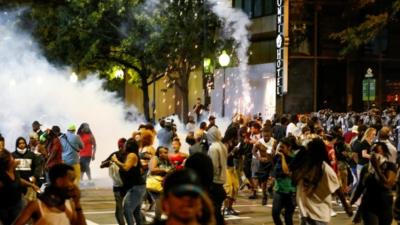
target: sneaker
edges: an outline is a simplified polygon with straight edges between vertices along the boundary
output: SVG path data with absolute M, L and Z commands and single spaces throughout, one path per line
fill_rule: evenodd
M 84 181 L 80 181 L 79 185 L 80 183 L 80 187 L 86 187 L 87 185 L 88 184 Z
M 225 216 L 235 215 L 235 216 L 240 214 L 234 210 L 231 208 L 232 209 L 226 208 L 223 210 L 223 214 L 224 216 L 227 215 Z
M 222 211 L 222 213 L 224 217 L 230 215 L 229 213 L 230 213 L 228 209 L 229 208 L 224 208 Z
M 337 216 L 337 213 L 333 210 L 331 210 L 331 217 L 333 217 Z
M 267 205 L 268 198 L 267 197 L 263 197 L 262 202 L 263 207 L 264 206 Z
M 230 214 L 231 215 L 235 215 L 236 216 L 240 214 L 232 208 L 229 210 Z
M 247 198 L 252 200 L 255 199 L 257 199 L 258 198 L 256 194 L 254 194 L 250 196 Z
M 359 209 L 358 208 L 352 220 L 353 225 L 354 224 L 358 224 L 361 223 L 361 214 Z

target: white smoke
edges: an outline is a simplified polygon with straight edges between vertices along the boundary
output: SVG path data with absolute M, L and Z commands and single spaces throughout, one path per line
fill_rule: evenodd
M 250 26 L 251 22 L 246 14 L 241 10 L 233 8 L 231 1 L 225 0 L 208 0 L 212 5 L 212 11 L 223 21 L 224 27 L 224 31 L 230 39 L 232 37 L 237 45 L 236 51 L 239 62 L 239 76 L 235 77 L 241 80 L 242 92 L 239 96 L 243 96 L 244 103 L 242 104 L 247 106 L 251 105 L 250 89 L 250 85 L 247 78 L 248 68 L 248 49 L 250 45 L 248 27 Z M 249 113 L 251 111 L 252 107 L 248 107 L 246 113 Z
M 102 81 L 93 76 L 81 82 L 75 83 L 69 81 L 69 77 L 72 71 L 67 68 L 59 69 L 50 64 L 42 55 L 30 35 L 19 31 L 16 24 L 18 12 L 0 12 L 0 88 L 1 92 L 0 99 L 0 133 L 6 138 L 6 146 L 10 151 L 14 151 L 16 137 L 21 136 L 27 138 L 33 121 L 37 120 L 43 124 L 42 129 L 50 128 L 54 125 L 59 125 L 63 133 L 71 122 L 78 126 L 83 122 L 88 122 L 95 136 L 98 148 L 95 161 L 91 165 L 93 177 L 106 177 L 107 171 L 99 169 L 100 161 L 105 159 L 109 154 L 117 149 L 117 140 L 121 137 L 130 137 L 133 130 L 138 129 L 138 124 L 125 120 L 126 111 L 121 100 L 117 99 L 115 94 L 102 90 Z M 134 117 L 138 118 L 137 114 L 133 109 Z

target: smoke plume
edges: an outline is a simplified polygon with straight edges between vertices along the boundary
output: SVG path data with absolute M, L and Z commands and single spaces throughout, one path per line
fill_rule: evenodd
M 121 100 L 117 99 L 115 94 L 103 90 L 102 81 L 93 76 L 81 82 L 74 83 L 69 81 L 69 77 L 72 71 L 68 68 L 57 68 L 50 64 L 43 56 L 29 34 L 20 31 L 16 23 L 19 11 L 12 12 L 0 12 L 0 88 L 1 92 L 0 99 L 1 104 L 0 111 L 0 133 L 6 138 L 6 148 L 12 152 L 15 148 L 15 141 L 18 136 L 28 137 L 32 122 L 36 120 L 43 124 L 42 129 L 50 128 L 54 125 L 59 125 L 63 133 L 69 124 L 74 123 L 77 127 L 84 122 L 88 123 L 95 136 L 98 145 L 96 159 L 91 166 L 93 177 L 106 177 L 107 171 L 99 169 L 99 162 L 105 159 L 109 154 L 117 149 L 117 140 L 121 137 L 130 137 L 133 130 L 137 129 L 138 123 L 125 121 L 126 111 Z M 135 110 L 130 109 L 134 116 L 140 120 Z

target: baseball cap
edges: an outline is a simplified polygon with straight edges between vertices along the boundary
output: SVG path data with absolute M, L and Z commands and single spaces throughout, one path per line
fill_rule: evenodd
M 204 192 L 201 186 L 200 180 L 196 173 L 193 170 L 186 168 L 179 170 L 175 171 L 167 176 L 164 183 L 164 187 L 163 191 L 165 196 L 166 196 L 170 193 L 178 197 L 185 196 L 194 196 L 192 197 L 203 195 Z
M 125 144 L 127 140 L 124 138 L 120 138 L 117 143 L 119 148 L 122 148 Z
M 75 124 L 70 124 L 67 128 L 68 131 L 75 131 L 76 129 L 76 128 Z

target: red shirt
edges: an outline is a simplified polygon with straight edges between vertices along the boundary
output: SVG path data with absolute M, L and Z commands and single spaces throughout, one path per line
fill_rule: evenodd
M 94 145 L 92 135 L 87 133 L 84 133 L 80 135 L 80 137 L 82 141 L 84 147 L 81 149 L 79 153 L 80 157 L 92 157 L 93 145 Z
M 344 140 L 346 144 L 350 144 L 351 140 L 356 136 L 358 135 L 358 134 L 351 131 L 349 131 L 345 133 L 344 136 Z
M 327 144 L 326 147 L 326 149 L 330 163 L 331 168 L 332 167 L 336 174 L 338 174 L 338 170 L 337 163 L 336 155 L 333 145 L 329 144 Z
M 171 163 L 171 165 L 172 163 L 177 170 L 179 169 L 182 169 L 183 167 L 183 163 L 186 158 L 186 156 L 184 154 L 180 153 L 173 153 L 169 155 L 169 159 Z

